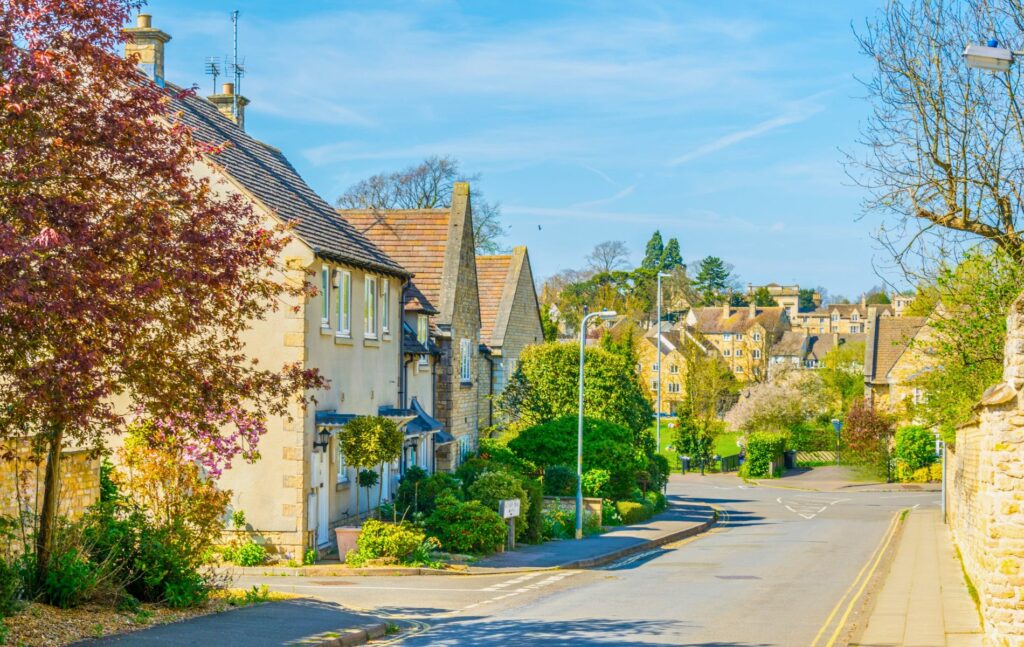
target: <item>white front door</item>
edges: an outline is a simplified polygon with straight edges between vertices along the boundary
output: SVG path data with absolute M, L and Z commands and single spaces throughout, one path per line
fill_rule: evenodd
M 311 516 L 315 514 L 316 524 L 316 540 L 318 546 L 323 546 L 329 543 L 329 504 L 327 483 L 328 471 L 327 467 L 326 452 L 315 452 L 312 456 L 312 486 L 315 497 L 315 509 L 310 511 Z

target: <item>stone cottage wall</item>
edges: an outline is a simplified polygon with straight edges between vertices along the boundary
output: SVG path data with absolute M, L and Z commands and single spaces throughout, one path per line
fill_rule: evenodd
M 990 645 L 1024 645 L 1024 400 L 1020 391 L 1024 384 L 1024 296 L 1013 304 L 1009 317 L 1003 383 L 990 388 L 983 397 L 977 422 L 958 429 L 954 460 L 947 468 L 952 467 L 948 513 L 949 522 L 967 572 L 978 591 L 985 628 L 985 642 Z
M 27 441 L 10 441 L 0 446 L 0 454 L 11 452 L 13 458 L 6 460 L 0 459 L 0 516 L 15 516 L 24 510 L 38 514 L 42 505 L 42 483 L 45 476 L 45 460 L 35 463 L 30 445 Z M 100 460 L 89 456 L 88 451 L 68 449 L 63 454 L 61 490 L 59 494 L 59 514 L 71 518 L 77 518 L 91 505 L 99 500 L 99 478 Z

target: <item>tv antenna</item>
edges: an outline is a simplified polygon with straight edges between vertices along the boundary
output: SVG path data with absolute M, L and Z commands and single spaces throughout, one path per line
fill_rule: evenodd
M 218 90 L 217 83 L 217 79 L 223 72 L 223 66 L 220 58 L 216 57 L 207 57 L 205 60 L 205 74 L 213 77 L 213 93 L 216 94 Z

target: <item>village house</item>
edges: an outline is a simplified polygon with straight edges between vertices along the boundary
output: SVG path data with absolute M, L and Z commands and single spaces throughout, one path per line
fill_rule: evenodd
M 864 334 L 868 332 L 868 308 L 875 308 L 881 318 L 895 316 L 894 306 L 887 304 L 867 305 L 863 298 L 859 304 L 833 304 L 805 312 L 801 312 L 791 319 L 793 328 L 809 334 L 836 333 L 843 334 Z
M 480 340 L 484 346 L 479 367 L 481 378 L 480 400 L 481 424 L 484 428 L 493 424 L 493 398 L 502 393 L 508 381 L 515 371 L 521 352 L 529 345 L 543 343 L 544 339 L 535 285 L 527 247 L 515 247 L 510 254 L 476 257 L 477 279 L 480 304 L 481 326 Z
M 429 341 L 437 347 L 436 360 L 426 360 L 433 389 L 433 417 L 444 426 L 444 440 L 450 435 L 454 442 L 436 442 L 432 459 L 437 470 L 453 470 L 476 448 L 482 416 L 480 401 L 490 390 L 490 375 L 482 375 L 481 318 L 469 183 L 461 182 L 454 185 L 451 207 L 446 209 L 402 210 L 337 210 L 335 219 L 349 225 L 414 274 L 411 284 L 402 294 L 402 309 L 407 323 L 417 331 L 417 339 L 422 345 Z M 429 380 L 419 358 L 409 383 L 409 403 L 415 395 L 419 403 Z
M 758 307 L 752 304 L 736 308 L 724 303 L 722 306 L 692 308 L 687 315 L 685 323 L 707 340 L 717 349 L 738 380 L 745 382 L 762 381 L 768 378 L 769 351 L 789 327 L 788 310 L 783 307 Z
M 331 528 L 363 513 L 378 500 L 363 498 L 360 511 L 355 509 L 355 474 L 342 457 L 338 437 L 352 418 L 400 409 L 400 366 L 404 356 L 400 295 L 411 274 L 344 220 L 304 182 L 282 152 L 251 137 L 243 128 L 247 98 L 235 96 L 232 84 L 224 84 L 221 93 L 207 99 L 185 93 L 171 93 L 171 108 L 194 133 L 196 140 L 221 145 L 194 169 L 224 196 L 241 196 L 271 227 L 284 223 L 292 225 L 290 241 L 280 255 L 278 272 L 293 284 L 311 280 L 319 290 L 315 298 L 291 299 L 255 322 L 244 335 L 246 354 L 268 367 L 297 364 L 306 369 L 315 369 L 330 382 L 326 390 L 316 392 L 316 406 L 291 405 L 291 418 L 272 418 L 260 445 L 261 460 L 251 464 L 238 461 L 218 480 L 221 486 L 232 491 L 231 509 L 243 511 L 255 537 L 283 556 L 300 557 L 306 548 L 329 546 Z M 141 15 L 137 27 L 130 28 L 126 54 L 139 54 L 143 70 L 160 86 L 168 85 L 164 78 L 164 46 L 171 36 L 152 27 L 149 16 Z M 383 466 L 384 499 L 395 481 L 396 466 Z M 408 415 L 396 417 L 404 427 L 417 419 Z
M 907 403 L 919 403 L 924 396 L 920 388 L 913 384 L 915 379 L 931 368 L 933 364 L 928 352 L 927 339 L 931 332 L 925 317 L 886 317 L 872 311 L 871 324 L 866 343 L 864 371 L 865 377 L 865 399 L 872 408 L 890 413 L 900 413 Z
M 756 286 L 748 283 L 747 299 L 752 301 L 756 292 L 765 289 L 769 293 L 779 306 L 785 308 L 791 320 L 799 313 L 800 309 L 799 297 L 800 293 L 800 286 L 795 284 L 793 285 L 780 285 L 776 283 L 771 283 L 761 286 Z M 820 306 L 821 300 L 821 296 L 816 291 L 813 295 L 813 300 L 815 307 Z
M 848 345 L 865 343 L 867 336 L 863 334 L 848 334 L 832 333 L 812 334 L 794 329 L 785 332 L 770 350 L 769 375 L 773 377 L 783 370 L 814 370 L 822 367 L 827 354 L 837 347 Z

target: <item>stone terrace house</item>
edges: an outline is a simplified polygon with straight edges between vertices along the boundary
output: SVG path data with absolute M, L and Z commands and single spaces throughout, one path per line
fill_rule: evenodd
M 809 334 L 835 333 L 846 334 L 862 334 L 868 332 L 869 309 L 874 309 L 880 317 L 891 317 L 896 314 L 892 305 L 873 305 L 869 306 L 863 301 L 859 304 L 834 304 L 818 308 L 812 311 L 800 312 L 791 318 L 791 322 L 794 329 L 798 329 Z
M 256 140 L 242 129 L 242 112 L 235 121 L 220 94 L 210 99 L 175 94 L 170 107 L 192 129 L 198 141 L 228 144 L 196 167 L 195 174 L 209 178 L 215 190 L 245 199 L 270 227 L 283 223 L 293 224 L 292 239 L 281 254 L 279 268 L 285 280 L 297 283 L 312 280 L 320 292 L 314 299 L 291 299 L 253 324 L 244 337 L 247 353 L 269 368 L 294 363 L 318 371 L 330 381 L 328 390 L 316 392 L 316 408 L 292 404 L 292 419 L 271 419 L 260 445 L 261 459 L 253 465 L 239 461 L 220 478 L 222 486 L 233 491 L 232 508 L 244 511 L 250 528 L 277 553 L 300 558 L 304 549 L 329 545 L 331 527 L 358 513 L 354 508 L 354 471 L 344 464 L 336 437 L 354 416 L 371 415 L 399 404 L 399 368 L 402 357 L 402 324 L 399 311 L 401 290 L 411 274 L 347 222 L 337 218 L 334 209 L 306 184 L 280 150 Z M 128 53 L 142 51 L 144 59 L 155 63 L 143 69 L 163 86 L 163 46 L 171 37 L 150 26 L 149 16 L 140 16 L 139 26 L 128 31 L 134 39 L 127 46 Z M 385 468 L 384 483 L 391 482 L 390 468 Z M 248 101 L 241 97 L 237 105 L 243 110 Z M 225 83 L 224 95 L 234 91 Z
M 520 355 L 524 348 L 544 341 L 535 286 L 527 248 L 521 246 L 513 249 L 511 254 L 476 257 L 477 278 L 479 293 L 481 321 L 481 341 L 487 350 L 481 356 L 480 374 L 481 388 L 481 426 L 493 425 L 493 397 L 501 393 L 515 369 Z M 483 388 L 486 380 L 488 388 Z
M 770 353 L 770 377 L 776 374 L 781 370 L 790 369 L 805 370 L 822 368 L 825 356 L 834 348 L 848 344 L 865 343 L 868 336 L 861 334 L 841 334 L 837 333 L 809 334 L 801 330 L 790 330 L 785 332 L 772 347 Z
M 768 378 L 769 351 L 789 327 L 789 317 L 785 307 L 757 307 L 752 305 L 735 308 L 723 303 L 723 306 L 692 308 L 684 321 L 717 349 L 739 381 L 762 381 Z
M 751 300 L 753 299 L 755 292 L 763 288 L 774 298 L 778 306 L 785 308 L 791 319 L 795 317 L 799 311 L 799 301 L 800 285 L 780 285 L 776 283 L 770 283 L 763 286 L 756 286 L 752 284 L 748 284 L 747 298 Z M 820 305 L 821 296 L 818 293 L 814 293 L 815 301 L 815 305 Z
M 915 402 L 924 395 L 909 382 L 930 368 L 931 363 L 924 342 L 930 329 L 926 326 L 926 317 L 884 317 L 877 314 L 873 319 L 866 343 L 864 371 L 865 375 L 865 396 L 869 406 L 892 413 L 897 411 L 902 401 L 909 397 Z
M 662 388 L 660 413 L 674 415 L 677 407 L 685 398 L 686 390 L 685 382 L 687 365 L 683 350 L 683 337 L 686 333 L 682 330 L 663 327 L 660 333 L 656 327 L 642 337 L 637 345 L 637 351 L 641 380 L 647 389 L 652 403 L 657 407 L 658 369 L 658 354 L 660 349 L 661 359 L 661 374 Z
M 455 183 L 451 209 L 403 210 L 338 210 L 336 220 L 350 225 L 414 274 L 411 284 L 403 294 L 402 308 L 407 322 L 416 321 L 415 330 L 422 331 L 425 325 L 438 349 L 437 364 L 433 379 L 436 386 L 433 415 L 454 439 L 454 443 L 438 444 L 434 458 L 437 469 L 452 470 L 476 447 L 480 423 L 479 403 L 481 390 L 489 391 L 489 384 L 481 384 L 480 366 L 481 360 L 481 319 L 469 183 Z

